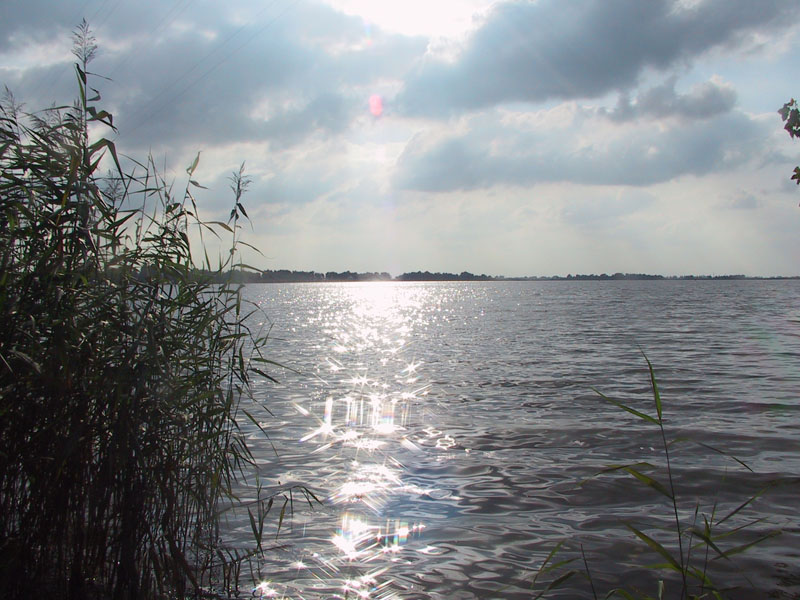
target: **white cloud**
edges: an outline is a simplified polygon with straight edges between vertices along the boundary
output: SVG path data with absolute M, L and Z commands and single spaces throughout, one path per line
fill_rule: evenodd
M 612 0 L 608 1 L 580 0 L 566 3 L 553 0 L 535 2 L 511 1 L 497 4 L 481 28 L 474 33 L 455 62 L 423 61 L 409 79 L 399 101 L 410 114 L 444 115 L 511 102 L 539 102 L 556 99 L 595 98 L 612 91 L 624 91 L 634 88 L 646 69 L 667 70 L 677 65 L 695 60 L 714 47 L 731 45 L 742 37 L 762 29 L 780 31 L 792 25 L 795 5 L 791 0 L 766 0 L 757 4 L 743 0 L 708 0 L 691 7 L 681 7 L 667 0 Z
M 396 182 L 400 188 L 434 191 L 461 189 L 485 189 L 497 184 L 528 186 L 546 182 L 566 181 L 576 183 L 644 186 L 688 175 L 701 175 L 717 170 L 737 167 L 757 156 L 764 135 L 757 123 L 741 113 L 733 113 L 697 122 L 673 122 L 656 127 L 650 119 L 619 125 L 604 124 L 602 118 L 576 115 L 566 128 L 562 121 L 554 126 L 500 116 L 490 128 L 486 122 L 492 115 L 484 114 L 474 118 L 476 126 L 463 133 L 443 136 L 439 133 L 417 135 L 409 143 L 398 163 Z
M 191 3 L 11 0 L 0 24 L 0 77 L 30 110 L 70 101 L 76 91 L 68 51 L 71 29 L 85 15 L 95 30 L 100 48 L 92 70 L 113 80 L 94 80 L 119 127 L 118 149 L 140 159 L 149 151 L 168 160 L 167 177 L 179 176 L 198 151 L 202 151 L 198 179 L 210 189 L 197 195 L 205 215 L 224 218 L 229 200 L 226 177 L 245 160 L 253 182 L 244 204 L 253 218 L 252 239 L 265 250 L 264 267 L 327 270 L 460 270 L 513 275 L 603 271 L 795 273 L 800 252 L 800 189 L 788 180 L 792 168 L 800 162 L 800 144 L 782 132 L 776 108 L 798 92 L 795 71 L 799 39 L 793 0 L 629 0 L 413 2 L 393 4 L 355 0 L 195 1 Z M 377 117 L 369 113 L 369 97 L 379 94 L 384 111 Z
M 487 0 L 439 0 L 435 3 L 428 0 L 406 0 L 402 2 L 392 2 L 369 0 L 327 0 L 327 4 L 345 13 L 362 17 L 365 22 L 365 27 L 377 26 L 384 30 L 411 36 L 420 35 L 431 37 L 458 37 L 471 30 L 475 25 L 475 20 L 488 6 Z

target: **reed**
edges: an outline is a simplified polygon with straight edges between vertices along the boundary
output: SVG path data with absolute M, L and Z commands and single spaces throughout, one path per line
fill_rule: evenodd
M 719 560 L 730 564 L 735 556 L 781 533 L 775 529 L 759 533 L 750 531 L 764 519 L 733 523 L 737 516 L 773 486 L 797 483 L 791 480 L 770 482 L 756 493 L 725 511 L 715 498 L 704 506 L 702 498 L 688 499 L 680 496 L 676 484 L 678 474 L 673 458 L 674 447 L 686 443 L 697 444 L 714 453 L 725 455 L 744 469 L 753 472 L 744 462 L 726 452 L 704 442 L 680 437 L 668 440 L 660 391 L 653 366 L 645 355 L 655 415 L 635 408 L 594 390 L 601 398 L 654 428 L 664 461 L 660 467 L 649 462 L 610 465 L 595 475 L 628 474 L 639 484 L 653 490 L 662 497 L 671 527 L 647 526 L 628 521 L 623 523 L 638 541 L 658 557 L 656 563 L 643 565 L 638 569 L 658 574 L 657 587 L 652 594 L 637 588 L 616 587 L 603 594 L 603 598 L 621 597 L 628 600 L 673 598 L 688 599 L 714 598 L 720 600 L 727 597 L 731 589 L 717 583 L 714 572 Z M 534 598 L 541 598 L 562 587 L 574 576 L 587 581 L 593 598 L 598 599 L 597 583 L 591 572 L 582 543 L 579 556 L 556 560 L 557 555 L 568 540 L 558 544 L 544 560 L 532 580 L 533 589 L 539 588 Z M 578 560 L 584 567 L 567 567 Z
M 223 279 L 233 268 L 246 268 L 239 259 L 239 222 L 247 217 L 242 202 L 247 180 L 241 170 L 232 177 L 233 207 L 228 223 L 206 223 L 199 218 L 195 199 L 197 158 L 187 170 L 187 183 L 177 195 L 156 169 L 152 157 L 124 172 L 113 141 L 93 136 L 100 126 L 114 130 L 112 115 L 97 106 L 101 95 L 91 87 L 88 67 L 97 48 L 85 22 L 74 31 L 78 101 L 36 114 L 25 113 L 7 89 L 0 110 L 0 588 L 3 598 L 53 597 L 182 598 L 223 582 L 235 588 L 231 574 L 263 548 L 248 552 L 219 548 L 220 517 L 235 500 L 234 486 L 253 461 L 241 428 L 247 416 L 241 405 L 254 375 L 273 377 L 264 370 L 274 364 L 262 354 L 268 337 L 245 325 L 252 308 L 243 303 L 239 286 Z M 213 265 L 206 252 L 200 260 L 193 255 L 188 233 L 195 226 L 207 235 L 232 237 L 231 251 Z M 259 497 L 252 509 L 261 528 L 273 498 Z M 100 175 L 104 156 L 114 171 Z

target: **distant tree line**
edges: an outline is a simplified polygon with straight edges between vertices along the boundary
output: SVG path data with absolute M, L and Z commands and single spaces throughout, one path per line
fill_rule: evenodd
M 232 281 L 238 283 L 294 283 L 317 282 L 357 282 L 380 281 L 393 281 L 392 276 L 387 272 L 374 272 L 360 273 L 348 271 L 342 272 L 331 271 L 324 273 L 312 271 L 280 270 L 253 271 L 249 270 L 235 270 L 222 274 L 221 277 L 227 281 Z M 198 276 L 219 278 L 221 274 L 198 271 Z
M 395 278 L 399 281 L 487 281 L 503 279 L 502 277 L 494 277 L 483 274 L 477 275 L 464 271 L 459 274 L 447 273 L 432 273 L 428 271 L 423 272 L 415 271 L 417 272 L 405 273 Z
M 465 271 L 458 273 L 421 271 L 407 272 L 393 278 L 388 272 L 368 272 L 362 273 L 347 271 L 341 272 L 329 271 L 325 273 L 310 271 L 299 271 L 282 269 L 258 271 L 248 270 L 233 270 L 225 272 L 211 272 L 203 270 L 196 270 L 196 276 L 202 280 L 214 279 L 221 282 L 246 283 L 292 283 L 325 282 L 424 281 L 603 281 L 626 280 L 733 280 L 756 279 L 794 279 L 798 277 L 749 277 L 742 274 L 722 275 L 691 275 L 669 276 L 639 273 L 587 274 L 516 277 L 494 276 L 483 274 L 478 275 Z
M 611 275 L 604 273 L 602 274 L 578 274 L 574 275 L 570 274 L 565 277 L 558 276 L 534 278 L 529 279 L 550 280 L 596 280 L 600 281 L 611 280 L 739 280 L 749 278 L 742 274 L 728 275 L 692 275 L 670 276 L 636 273 L 615 273 Z

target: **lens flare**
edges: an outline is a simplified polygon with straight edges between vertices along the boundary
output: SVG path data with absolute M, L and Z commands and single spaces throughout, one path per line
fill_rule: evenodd
M 278 595 L 277 591 L 271 587 L 269 583 L 262 581 L 253 589 L 252 596 L 254 598 L 272 598 Z
M 381 96 L 377 94 L 373 94 L 369 99 L 369 109 L 372 115 L 377 118 L 381 116 L 383 112 L 383 101 Z

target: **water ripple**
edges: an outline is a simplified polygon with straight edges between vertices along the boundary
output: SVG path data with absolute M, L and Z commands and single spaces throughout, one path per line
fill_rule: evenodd
M 260 565 L 268 580 L 251 582 L 286 598 L 530 598 L 533 573 L 555 544 L 565 539 L 573 555 L 582 543 L 596 585 L 604 591 L 623 583 L 655 594 L 656 577 L 640 567 L 658 559 L 635 541 L 623 522 L 634 522 L 651 532 L 670 527 L 673 516 L 662 495 L 621 472 L 597 474 L 610 464 L 648 461 L 653 476 L 664 476 L 664 461 L 657 430 L 602 400 L 593 388 L 650 414 L 654 411 L 641 347 L 658 370 L 669 435 L 705 443 L 680 442 L 671 449 L 682 518 L 691 519 L 695 509 L 729 511 L 767 487 L 771 489 L 729 520 L 732 527 L 763 519 L 744 532 L 746 541 L 780 528 L 783 534 L 717 568 L 727 583 L 745 586 L 731 598 L 800 594 L 800 526 L 796 514 L 800 459 L 797 424 L 800 413 L 800 321 L 797 317 L 798 282 L 727 282 L 582 282 L 274 285 L 248 287 L 247 294 L 264 308 L 273 324 L 272 358 L 299 371 L 279 373 L 282 386 L 258 385 L 255 400 L 265 411 L 257 417 L 270 440 L 254 427 L 248 432 L 262 482 L 275 486 L 302 481 L 326 500 L 313 510 L 295 501 L 294 514 L 276 537 L 276 548 Z M 231 541 L 245 544 L 249 527 L 246 515 L 231 518 Z M 591 598 L 591 591 L 576 579 L 574 585 L 554 598 Z M 734 567 L 744 567 L 756 587 L 750 590 Z M 734 455 L 752 468 L 753 473 L 709 445 Z

